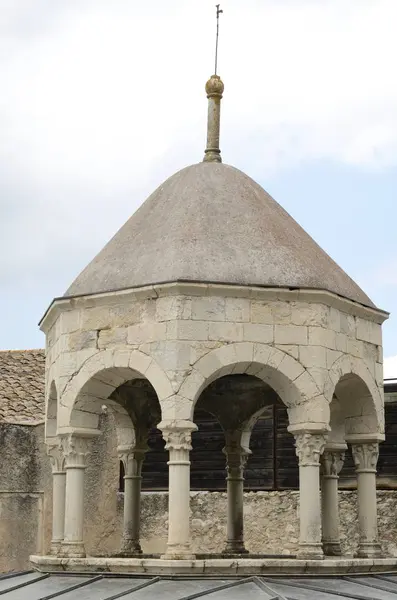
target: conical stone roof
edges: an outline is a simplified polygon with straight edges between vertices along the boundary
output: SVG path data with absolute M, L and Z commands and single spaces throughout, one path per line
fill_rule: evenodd
M 166 180 L 143 204 L 81 273 L 66 292 L 65 296 L 84 295 L 167 282 L 186 281 L 223 283 L 256 286 L 307 288 L 326 290 L 368 306 L 375 307 L 370 299 L 354 282 L 262 187 L 236 168 L 217 162 L 202 162 L 183 169 Z

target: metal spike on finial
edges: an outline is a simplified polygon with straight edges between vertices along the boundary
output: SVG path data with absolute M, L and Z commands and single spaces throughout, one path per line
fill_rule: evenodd
M 219 145 L 220 131 L 220 103 L 224 89 L 224 85 L 221 79 L 217 74 L 218 49 L 219 29 L 219 15 L 224 12 L 220 8 L 220 4 L 216 4 L 216 17 L 217 23 L 216 34 L 215 57 L 215 72 L 207 82 L 205 87 L 208 100 L 208 112 L 207 135 L 207 145 L 203 161 L 206 162 L 222 162 Z
M 217 72 L 217 68 L 218 50 L 219 30 L 219 15 L 224 12 L 222 11 L 224 10 L 220 9 L 220 4 L 216 4 L 216 16 L 217 22 L 216 35 L 215 56 L 215 68 L 214 73 L 216 76 Z

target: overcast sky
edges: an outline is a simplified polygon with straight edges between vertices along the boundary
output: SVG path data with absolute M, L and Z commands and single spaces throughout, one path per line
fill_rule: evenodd
M 206 98 L 203 85 L 213 70 L 215 14 L 215 0 L 0 0 L 0 213 L 1 349 L 43 347 L 44 340 L 36 325 L 52 298 L 63 294 L 74 278 L 162 180 L 186 165 L 201 160 L 205 143 Z M 221 144 L 224 161 L 240 168 L 256 179 L 364 289 L 379 307 L 394 313 L 384 327 L 385 355 L 393 358 L 397 375 L 397 158 L 397 80 L 395 75 L 397 0 L 224 0 L 222 5 L 219 71 L 225 83 L 222 119 Z M 393 361 L 388 361 L 389 376 Z

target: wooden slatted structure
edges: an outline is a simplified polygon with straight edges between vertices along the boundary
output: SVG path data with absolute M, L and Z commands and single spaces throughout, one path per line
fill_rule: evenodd
M 252 453 L 247 462 L 245 473 L 245 489 L 253 491 L 258 490 L 272 490 L 295 489 L 299 487 L 298 463 L 295 453 L 293 436 L 287 431 L 288 417 L 285 407 L 280 403 L 275 403 L 267 408 L 253 429 L 250 446 Z M 191 460 L 191 490 L 223 491 L 226 489 L 225 476 L 225 457 L 222 451 L 224 444 L 224 434 L 217 420 L 205 410 L 195 410 L 195 421 L 199 430 L 193 433 Z M 385 386 L 385 442 L 380 445 L 380 454 L 378 464 L 378 488 L 383 489 L 397 489 L 397 381 Z M 143 490 L 168 490 L 168 458 L 160 431 L 152 429 L 149 439 L 150 451 L 147 453 L 143 469 Z M 355 487 L 355 472 L 351 451 L 347 450 L 345 464 L 340 475 L 340 489 L 350 489 Z M 119 489 L 123 489 L 122 472 Z

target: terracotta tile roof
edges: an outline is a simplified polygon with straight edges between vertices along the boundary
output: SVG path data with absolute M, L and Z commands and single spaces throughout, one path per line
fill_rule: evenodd
M 44 387 L 45 365 L 45 351 L 41 349 L 30 350 L 0 351 L 0 422 L 17 423 L 36 423 L 44 420 Z

